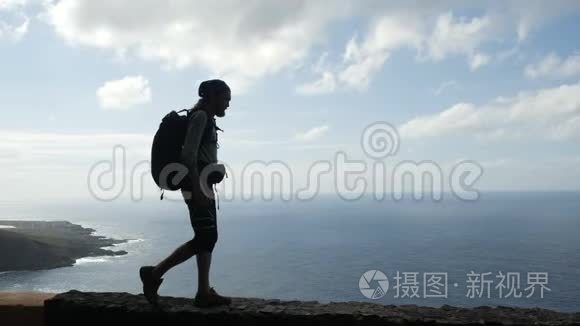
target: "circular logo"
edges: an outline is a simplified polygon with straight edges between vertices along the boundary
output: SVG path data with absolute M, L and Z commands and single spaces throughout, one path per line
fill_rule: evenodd
M 359 282 L 359 288 L 361 292 L 366 298 L 375 300 L 381 298 L 386 295 L 389 287 L 389 282 L 386 275 L 382 272 L 378 270 L 371 270 L 366 272 L 360 277 Z
M 383 159 L 394 155 L 398 152 L 400 144 L 400 138 L 397 129 L 387 122 L 376 122 L 366 127 L 363 132 L 361 140 L 361 145 L 363 150 L 367 156 L 373 159 Z

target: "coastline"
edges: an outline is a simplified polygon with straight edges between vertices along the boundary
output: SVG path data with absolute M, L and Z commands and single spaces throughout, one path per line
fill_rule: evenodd
M 74 266 L 78 259 L 90 257 L 115 256 L 128 254 L 123 250 L 117 251 L 105 248 L 128 242 L 127 239 L 115 239 L 94 235 L 96 230 L 66 221 L 36 221 L 0 220 L 0 272 L 29 271 L 50 269 L 70 266 Z

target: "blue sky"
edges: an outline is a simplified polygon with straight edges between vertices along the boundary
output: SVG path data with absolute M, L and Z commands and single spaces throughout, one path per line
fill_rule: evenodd
M 150 142 L 161 117 L 170 110 L 188 107 L 197 100 L 196 91 L 200 80 L 218 77 L 228 81 L 234 93 L 227 117 L 217 122 L 225 132 L 220 135 L 220 159 L 239 174 L 249 162 L 279 160 L 290 166 L 298 184 L 305 183 L 309 166 L 319 160 L 333 160 L 337 151 L 345 151 L 350 159 L 373 162 L 360 148 L 363 128 L 379 120 L 395 125 L 401 138 L 398 154 L 387 159 L 390 166 L 400 161 L 434 161 L 447 171 L 460 160 L 476 160 L 485 171 L 477 185 L 482 190 L 577 190 L 580 177 L 580 153 L 577 146 L 580 131 L 580 4 L 569 1 L 511 1 L 474 4 L 456 1 L 419 2 L 342 1 L 297 1 L 286 4 L 270 1 L 219 1 L 210 5 L 200 1 L 148 1 L 0 0 L 0 134 L 1 183 L 15 186 L 0 188 L 0 198 L 18 201 L 32 195 L 39 200 L 63 200 L 73 197 L 90 198 L 86 178 L 97 161 L 110 160 L 115 144 L 124 145 L 129 166 L 148 160 Z M 333 175 L 323 180 L 321 192 L 332 192 Z M 29 185 L 40 181 L 45 189 L 30 190 Z M 156 189 L 150 183 L 145 186 L 149 194 L 156 195 Z

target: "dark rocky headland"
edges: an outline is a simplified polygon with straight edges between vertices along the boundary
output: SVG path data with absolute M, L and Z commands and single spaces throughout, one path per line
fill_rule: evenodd
M 49 269 L 74 265 L 77 259 L 87 257 L 124 255 L 128 252 L 102 249 L 113 245 L 126 242 L 126 240 L 119 240 L 93 235 L 95 230 L 65 221 L 36 221 L 0 220 L 0 271 L 16 271 Z M 14 228 L 4 228 L 9 226 Z

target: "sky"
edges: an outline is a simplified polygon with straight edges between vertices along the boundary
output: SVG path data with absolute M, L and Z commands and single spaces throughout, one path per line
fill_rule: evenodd
M 482 191 L 546 191 L 579 190 L 580 170 L 580 37 L 580 1 L 398 1 L 354 0 L 285 2 L 261 0 L 240 1 L 146 0 L 0 0 L 0 197 L 2 201 L 64 201 L 72 199 L 112 200 L 121 196 L 129 198 L 133 190 L 141 187 L 146 198 L 160 195 L 146 170 L 152 139 L 163 116 L 170 111 L 191 107 L 197 99 L 197 88 L 201 80 L 220 78 L 230 84 L 233 94 L 227 116 L 219 120 L 219 158 L 231 171 L 229 183 L 242 190 L 247 171 L 263 169 L 258 163 L 277 163 L 291 170 L 291 189 L 306 188 L 313 166 L 330 166 L 320 180 L 319 193 L 348 192 L 356 184 L 337 168 L 339 156 L 366 166 L 360 176 L 370 185 L 386 179 L 386 191 L 396 189 L 398 181 L 392 173 L 401 162 L 436 164 L 445 180 L 451 180 L 454 169 L 463 162 L 472 162 L 482 171 L 472 187 Z M 368 129 L 375 125 L 392 127 L 383 152 L 376 156 L 364 149 Z M 103 172 L 107 167 L 117 169 L 124 154 L 125 166 L 116 178 Z M 376 174 L 372 168 L 377 163 L 385 165 L 385 176 Z M 452 187 L 444 181 L 439 188 L 448 192 Z M 271 189 L 287 187 L 274 180 Z M 115 156 L 115 147 L 123 154 Z M 95 182 L 102 186 L 95 192 Z

